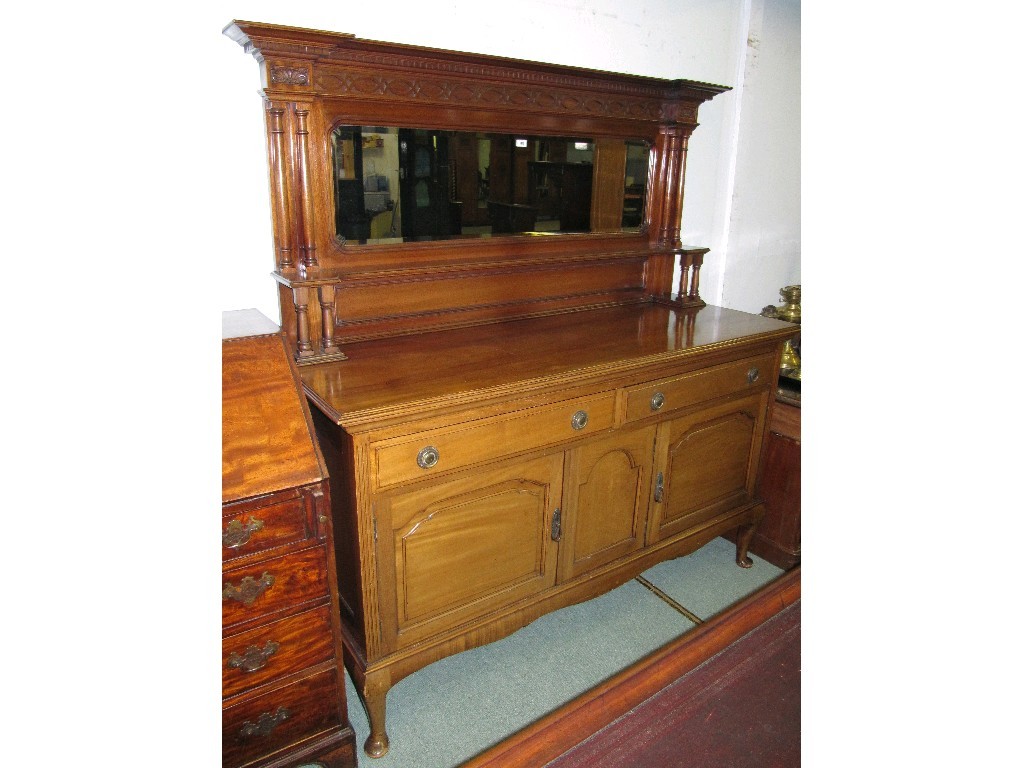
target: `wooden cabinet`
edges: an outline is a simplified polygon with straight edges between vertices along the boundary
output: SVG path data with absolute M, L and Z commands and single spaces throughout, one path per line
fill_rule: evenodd
M 334 575 L 329 492 L 325 469 L 314 439 L 308 407 L 301 393 L 292 357 L 278 328 L 256 312 L 225 312 L 222 370 L 223 507 L 222 511 L 223 609 L 222 685 L 223 695 L 223 766 L 297 766 L 316 760 L 330 768 L 355 766 L 354 737 L 347 720 Z
M 373 757 L 387 752 L 386 693 L 398 680 L 445 656 L 499 639 L 552 610 L 600 595 L 665 559 L 683 555 L 738 527 L 737 562 L 745 567 L 748 542 L 764 512 L 756 481 L 782 343 L 797 330 L 789 323 L 707 305 L 698 294 L 705 247 L 683 245 L 679 233 L 687 149 L 702 104 L 729 88 L 700 82 L 633 76 L 365 40 L 344 34 L 235 21 L 224 31 L 256 57 L 261 68 L 277 281 L 286 336 L 297 361 L 329 478 L 328 590 L 335 580 L 345 661 L 368 712 L 371 731 L 364 748 Z M 334 217 L 339 209 L 330 150 L 332 129 L 339 125 L 396 126 L 411 130 L 494 132 L 507 136 L 572 137 L 600 146 L 604 160 L 589 173 L 603 230 L 575 234 L 532 233 L 352 242 Z M 622 219 L 626 145 L 639 147 L 646 158 L 641 219 L 634 230 L 603 231 Z M 317 550 L 297 548 L 306 589 L 314 590 Z M 492 161 L 490 191 L 508 180 Z M 499 151 L 490 151 L 526 168 L 528 156 Z M 244 573 L 255 585 L 266 584 L 261 565 Z M 268 724 L 277 716 L 267 701 Z
M 370 715 L 371 733 L 365 748 L 372 755 L 387 751 L 386 690 L 403 677 L 444 656 L 505 636 L 546 612 L 599 595 L 662 560 L 684 554 L 740 526 L 737 563 L 749 565 L 745 549 L 764 508 L 754 489 L 784 324 L 709 306 L 695 314 L 695 339 L 707 334 L 701 347 L 674 331 L 679 318 L 673 309 L 644 305 L 593 311 L 587 318 L 590 332 L 606 341 L 599 349 L 551 344 L 551 339 L 569 340 L 580 318 L 563 315 L 516 323 L 514 342 L 505 328 L 493 325 L 349 345 L 347 362 L 302 369 L 301 377 L 314 404 L 313 419 L 330 473 L 338 557 L 346 662 Z M 433 361 L 418 377 L 408 376 L 424 353 Z M 467 349 L 476 359 L 467 375 Z
M 765 501 L 765 516 L 751 544 L 751 551 L 781 568 L 789 569 L 800 563 L 801 549 L 801 414 L 800 401 L 787 394 L 778 398 L 774 408 L 768 430 L 760 481 L 759 493 Z

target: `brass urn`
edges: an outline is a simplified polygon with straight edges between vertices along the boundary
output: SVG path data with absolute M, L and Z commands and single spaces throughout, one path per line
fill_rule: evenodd
M 801 321 L 801 308 L 800 304 L 801 296 L 801 285 L 791 285 L 780 289 L 780 295 L 785 304 L 778 309 L 778 316 L 780 319 L 799 324 Z
M 801 324 L 801 285 L 790 285 L 780 289 L 780 296 L 784 303 L 780 306 L 769 305 L 762 310 L 761 314 L 797 324 Z M 780 374 L 788 378 L 800 380 L 801 376 L 800 370 L 799 335 L 795 339 L 787 340 L 784 345 L 780 365 Z

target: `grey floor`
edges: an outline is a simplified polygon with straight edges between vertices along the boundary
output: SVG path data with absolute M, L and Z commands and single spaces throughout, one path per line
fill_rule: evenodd
M 734 564 L 735 545 L 718 538 L 696 553 L 659 564 L 640 577 L 667 596 L 667 601 L 636 579 L 600 597 L 547 615 L 501 641 L 443 659 L 402 680 L 392 688 L 387 697 L 387 728 L 391 744 L 389 754 L 373 760 L 360 750 L 369 730 L 365 712 L 346 673 L 349 718 L 355 731 L 360 765 L 375 768 L 448 768 L 460 764 L 696 626 L 670 599 L 703 621 L 782 574 L 781 570 L 755 556 L 753 568 L 741 569 Z

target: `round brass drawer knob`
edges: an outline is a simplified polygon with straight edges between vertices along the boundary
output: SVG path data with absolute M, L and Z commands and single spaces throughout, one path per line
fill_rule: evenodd
M 656 411 L 660 410 L 663 406 L 665 402 L 665 395 L 661 392 L 656 392 L 652 397 L 650 401 L 650 408 L 652 411 Z
M 571 425 L 574 430 L 582 430 L 587 426 L 589 419 L 587 412 L 583 410 L 579 410 L 572 416 Z
M 747 377 L 748 383 L 753 383 L 757 381 L 759 377 L 759 369 L 753 366 L 748 372 Z
M 420 450 L 417 456 L 417 463 L 420 468 L 425 469 L 429 469 L 435 466 L 439 460 L 439 452 L 434 446 L 427 446 Z

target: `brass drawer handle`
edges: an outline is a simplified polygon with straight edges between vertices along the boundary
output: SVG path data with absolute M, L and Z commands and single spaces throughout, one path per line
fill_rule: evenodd
M 582 430 L 587 426 L 589 419 L 587 412 L 583 410 L 580 410 L 573 414 L 571 422 L 572 429 L 577 430 Z
M 237 587 L 229 583 L 223 588 L 223 600 L 233 599 L 246 605 L 250 605 L 275 583 L 276 578 L 265 571 L 258 581 L 250 576 L 245 576 Z
M 263 521 L 259 520 L 255 518 L 251 518 L 249 522 L 244 524 L 238 519 L 232 520 L 227 526 L 223 533 L 223 546 L 227 548 L 237 549 L 245 545 L 250 541 L 252 534 L 262 529 L 264 525 Z
M 265 667 L 269 659 L 279 648 L 279 643 L 272 641 L 268 641 L 262 649 L 255 645 L 248 646 L 243 655 L 233 651 L 229 656 L 228 666 L 235 669 L 240 669 L 246 672 L 253 672 Z
M 285 708 L 279 706 L 273 714 L 266 712 L 261 714 L 255 724 L 246 720 L 239 733 L 242 738 L 250 738 L 254 736 L 264 736 L 268 735 L 282 722 L 290 717 L 291 713 Z
M 759 377 L 759 371 L 757 367 L 753 367 L 747 372 L 747 377 L 748 383 L 753 383 L 757 381 Z
M 657 411 L 661 409 L 665 402 L 665 397 L 663 393 L 659 391 L 653 395 L 650 401 L 650 409 L 653 411 Z
M 439 460 L 439 453 L 438 449 L 432 446 L 427 446 L 420 450 L 416 460 L 419 467 L 423 469 L 429 469 L 435 466 Z

